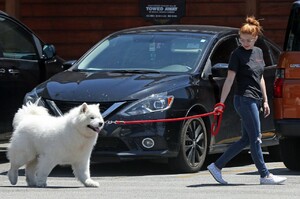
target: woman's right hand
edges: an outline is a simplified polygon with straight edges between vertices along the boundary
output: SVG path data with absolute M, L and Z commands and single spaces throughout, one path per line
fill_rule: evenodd
M 217 103 L 214 107 L 214 112 L 219 115 L 219 114 L 223 113 L 223 112 L 225 108 L 225 107 L 224 103 L 218 102 L 220 103 Z

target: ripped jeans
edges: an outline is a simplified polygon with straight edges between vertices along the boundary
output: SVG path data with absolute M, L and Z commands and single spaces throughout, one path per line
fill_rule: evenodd
M 241 118 L 242 130 L 242 136 L 240 140 L 230 146 L 215 163 L 216 166 L 221 169 L 233 158 L 242 151 L 245 147 L 250 145 L 251 156 L 260 175 L 262 178 L 270 174 L 265 164 L 260 143 L 261 145 L 261 133 L 260 120 L 259 115 L 260 101 L 252 98 L 236 95 L 234 97 L 234 105 L 235 109 Z

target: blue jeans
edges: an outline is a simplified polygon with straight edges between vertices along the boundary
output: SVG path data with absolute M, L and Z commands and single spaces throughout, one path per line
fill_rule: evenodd
M 235 109 L 241 118 L 242 130 L 242 136 L 240 140 L 230 146 L 215 163 L 218 168 L 221 169 L 233 158 L 242 151 L 245 147 L 250 145 L 250 149 L 252 158 L 261 177 L 264 177 L 270 174 L 265 164 L 260 143 L 261 145 L 261 135 L 260 120 L 259 115 L 260 101 L 252 98 L 236 95 L 234 97 L 234 105 Z

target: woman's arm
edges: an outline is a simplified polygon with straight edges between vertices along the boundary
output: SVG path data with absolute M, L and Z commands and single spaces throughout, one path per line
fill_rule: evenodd
M 220 102 L 223 103 L 224 103 L 230 91 L 235 78 L 236 72 L 231 70 L 228 70 L 228 73 L 222 89 L 221 98 Z
M 266 89 L 264 77 L 262 76 L 260 83 L 260 85 L 262 93 L 263 101 L 263 105 L 264 117 L 265 117 L 269 116 L 270 112 L 270 109 L 268 103 L 268 99 Z
M 236 72 L 231 70 L 228 70 L 227 76 L 222 89 L 220 103 L 224 104 L 225 101 L 230 91 L 235 78 Z M 214 111 L 221 111 L 222 113 L 224 106 L 218 106 L 218 103 L 215 107 Z

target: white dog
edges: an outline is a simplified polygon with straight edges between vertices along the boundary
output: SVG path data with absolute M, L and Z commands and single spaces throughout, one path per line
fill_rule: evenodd
M 26 181 L 29 186 L 45 187 L 48 175 L 56 165 L 71 165 L 75 176 L 87 187 L 98 187 L 99 183 L 91 179 L 89 170 L 91 153 L 97 139 L 99 133 L 104 126 L 104 122 L 99 109 L 99 104 L 95 105 L 88 105 L 84 103 L 80 106 L 74 108 L 64 115 L 60 117 L 54 117 L 49 114 L 46 108 L 29 103 L 21 108 L 15 115 L 13 122 L 14 131 L 9 145 L 7 155 L 11 165 L 8 174 L 11 184 L 16 185 L 18 178 L 18 169 L 25 164 Z

